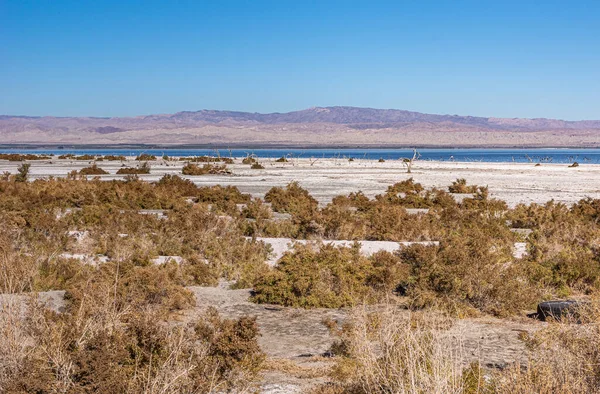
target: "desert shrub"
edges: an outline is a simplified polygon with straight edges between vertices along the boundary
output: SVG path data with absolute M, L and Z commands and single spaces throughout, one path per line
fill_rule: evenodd
M 122 155 L 107 155 L 103 156 L 103 159 L 109 161 L 125 161 L 126 159 L 126 157 Z
M 287 158 L 284 156 L 281 157 L 275 160 L 275 162 L 281 163 L 285 163 L 288 162 Z
M 94 163 L 92 166 L 83 168 L 79 170 L 78 174 L 83 175 L 99 175 L 108 174 L 108 172 L 99 167 Z
M 257 163 L 257 161 L 255 157 L 251 156 L 248 156 L 243 159 L 242 160 L 242 164 L 250 165 L 253 164 Z
M 478 185 L 467 185 L 467 181 L 463 178 L 460 178 L 455 181 L 452 182 L 452 185 L 448 187 L 448 191 L 451 193 L 464 194 L 476 193 L 478 189 Z
M 368 227 L 365 239 L 372 240 L 401 241 L 411 241 L 428 240 L 440 238 L 442 229 L 440 225 L 436 226 L 432 215 L 415 216 L 409 215 L 404 207 L 395 205 L 383 204 L 377 204 L 373 209 L 368 212 L 365 218 Z
M 529 269 L 530 280 L 545 288 L 549 293 L 555 296 L 564 296 L 574 293 L 590 293 L 596 291 L 600 286 L 600 251 L 597 246 L 600 239 L 600 231 L 596 225 L 597 215 L 596 210 L 597 200 L 585 199 L 576 204 L 570 209 L 565 205 L 551 201 L 543 205 L 533 204 L 527 206 L 522 204 L 518 206 L 507 214 L 513 227 L 531 228 L 534 232 L 527 237 L 528 247 L 528 254 L 524 258 Z
M 157 183 L 157 188 L 161 190 L 166 193 L 176 194 L 177 195 L 183 197 L 195 196 L 199 189 L 191 180 L 183 178 L 177 175 L 165 174 Z
M 65 290 L 81 275 L 85 275 L 85 271 L 93 270 L 93 267 L 85 265 L 80 261 L 76 259 L 71 259 L 58 257 L 40 261 L 37 267 L 37 271 L 32 286 L 35 291 Z
M 331 206 L 350 207 L 356 208 L 357 212 L 364 212 L 369 210 L 373 205 L 370 199 L 360 191 L 355 193 L 351 193 L 347 196 L 337 196 L 332 199 Z
M 152 161 L 156 160 L 156 156 L 150 154 L 142 153 L 135 158 L 136 161 L 142 161 L 146 162 L 148 161 Z
M 251 201 L 251 197 L 249 194 L 241 193 L 237 187 L 233 186 L 225 186 L 218 185 L 214 186 L 200 187 L 194 195 L 197 197 L 199 202 L 204 203 L 211 204 L 213 211 L 219 211 L 233 215 L 237 215 L 239 212 L 237 208 L 237 204 L 246 204 Z
M 503 212 L 509 210 L 506 202 L 497 199 L 493 199 L 489 198 L 489 191 L 488 187 L 477 187 L 476 191 L 472 198 L 464 198 L 460 205 L 465 209 L 482 209 L 487 211 L 496 212 Z
M 119 169 L 116 173 L 116 174 L 123 175 L 132 175 L 145 174 L 149 174 L 150 172 L 150 166 L 148 162 L 144 162 L 141 166 L 137 167 L 124 167 Z
M 268 206 L 264 203 L 261 199 L 255 198 L 244 206 L 241 213 L 242 217 L 249 219 L 253 219 L 258 221 L 262 221 L 266 220 L 271 219 L 272 213 Z
M 208 344 L 207 356 L 212 364 L 218 366 L 215 372 L 222 379 L 226 379 L 231 383 L 236 384 L 238 379 L 249 380 L 258 374 L 265 359 L 257 341 L 259 334 L 256 318 L 248 317 L 242 317 L 238 320 L 226 319 L 221 319 L 215 309 L 209 309 L 205 318 L 196 323 L 195 330 L 198 336 Z
M 591 293 L 600 288 L 600 250 L 597 245 L 600 238 L 600 230 L 594 225 L 580 223 L 573 220 L 562 222 L 549 221 L 541 224 L 528 238 L 529 254 L 523 259 L 528 263 L 531 280 L 545 287 L 550 287 L 555 294 L 564 296 L 576 292 Z
M 317 211 L 318 203 L 311 195 L 296 182 L 292 182 L 284 188 L 278 187 L 271 188 L 265 195 L 265 201 L 271 203 L 273 210 L 277 212 L 294 214 L 298 213 L 302 213 L 306 211 Z
M 218 283 L 220 273 L 215 269 L 214 265 L 207 260 L 197 256 L 188 257 L 181 266 L 182 273 L 184 277 L 183 280 L 186 285 L 216 286 Z
M 276 212 L 292 214 L 292 222 L 299 226 L 299 236 L 304 236 L 308 234 L 313 234 L 322 235 L 323 229 L 319 222 L 318 217 L 319 213 L 318 208 L 318 202 L 304 189 L 296 182 L 292 182 L 284 188 L 278 187 L 271 188 L 265 195 L 265 201 L 271 203 L 272 209 Z
M 319 223 L 323 229 L 322 235 L 326 238 L 331 239 L 343 239 L 354 240 L 369 239 L 368 234 L 368 225 L 365 213 L 358 213 L 353 214 L 353 210 L 358 209 L 350 204 L 352 203 L 344 198 L 338 198 L 329 204 L 320 212 L 319 218 Z
M 47 155 L 25 154 L 9 154 L 3 153 L 5 154 L 0 154 L 0 160 L 16 161 L 35 160 L 47 160 L 51 159 L 51 157 Z
M 194 175 L 217 174 L 230 174 L 230 172 L 225 165 L 219 165 L 206 164 L 201 167 L 195 164 L 187 163 L 182 169 L 182 175 L 190 175 L 194 176 Z
M 253 301 L 260 303 L 268 303 L 299 307 L 324 307 L 335 308 L 352 304 L 366 295 L 366 288 L 361 285 L 361 278 L 355 277 L 354 273 L 365 273 L 362 266 L 366 262 L 361 257 L 357 248 L 336 248 L 332 246 L 324 245 L 316 252 L 311 246 L 295 245 L 295 251 L 286 253 L 280 260 L 275 268 L 256 283 L 254 289 Z
M 381 158 L 377 161 L 380 163 L 382 163 L 386 161 L 382 158 Z
M 386 194 L 376 196 L 376 201 L 387 204 L 401 205 L 407 208 L 416 208 L 447 207 L 456 205 L 454 199 L 446 193 L 438 189 L 427 190 L 419 183 L 415 183 L 412 177 L 388 187 Z
M 568 166 L 571 168 L 578 167 L 579 165 L 579 163 L 575 161 L 576 162 L 574 162 L 570 165 Z
M 523 262 L 513 261 L 509 238 L 501 239 L 491 237 L 483 232 L 481 228 L 463 230 L 459 233 L 444 238 L 439 246 L 431 246 L 413 245 L 402 250 L 401 255 L 402 262 L 409 265 L 411 273 L 407 281 L 402 284 L 414 307 L 433 305 L 439 305 L 461 313 L 470 313 L 478 311 L 496 315 L 506 315 L 533 308 L 540 295 L 536 286 L 530 283 Z
M 307 308 L 320 307 L 337 308 L 375 300 L 391 294 L 407 272 L 398 259 L 386 252 L 381 252 L 369 258 L 362 256 L 358 243 L 352 247 L 336 247 L 327 244 L 321 245 L 316 251 L 314 246 L 296 244 L 294 252 L 288 252 L 281 258 L 276 267 L 258 280 L 254 287 L 253 301 L 261 303 L 270 303 Z
M 248 390 L 251 382 L 259 373 L 264 357 L 256 342 L 258 332 L 255 322 L 247 317 L 237 320 L 222 319 L 213 312 L 201 317 L 198 326 L 166 325 L 154 311 L 144 309 L 133 311 L 96 300 L 96 306 L 88 296 L 84 308 L 71 309 L 59 315 L 34 306 L 27 313 L 26 319 L 19 320 L 20 328 L 26 336 L 29 346 L 9 373 L 0 373 L 0 386 L 8 392 L 91 392 L 102 393 L 125 392 L 158 392 L 170 393 L 187 392 L 208 393 L 217 388 L 236 392 Z
M 0 235 L 0 293 L 18 293 L 30 291 L 34 288 L 34 282 L 37 275 L 37 263 L 33 257 L 19 251 L 14 239 L 4 232 L 7 230 L 6 227 Z
M 94 155 L 85 154 L 83 155 L 71 157 L 76 160 L 85 161 L 96 160 L 96 156 Z
M 31 165 L 32 164 L 26 163 L 24 163 L 19 166 L 17 170 L 17 174 L 15 177 L 15 182 L 27 182 Z
M 582 217 L 590 220 L 597 224 L 600 222 L 600 199 L 593 199 L 589 197 L 581 200 L 572 206 L 571 211 L 574 215 Z
M 551 221 L 563 222 L 572 221 L 569 214 L 569 208 L 564 204 L 555 202 L 552 200 L 543 205 L 533 203 L 529 205 L 521 204 L 517 205 L 514 209 L 507 213 L 507 219 L 510 220 L 512 226 L 516 228 L 537 228 L 542 224 Z
M 178 159 L 181 161 L 191 162 L 195 163 L 200 162 L 205 163 L 218 162 L 222 162 L 228 164 L 232 164 L 234 163 L 233 159 L 224 157 L 201 156 L 200 156 L 195 156 L 197 157 L 182 157 Z
M 254 162 L 251 166 L 250 168 L 253 169 L 265 169 L 265 167 L 259 163 L 258 162 Z

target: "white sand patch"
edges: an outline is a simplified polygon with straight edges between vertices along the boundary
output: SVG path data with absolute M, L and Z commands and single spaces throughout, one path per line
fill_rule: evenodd
M 370 256 L 379 251 L 385 251 L 393 253 L 404 247 L 416 244 L 428 246 L 440 244 L 436 241 L 412 242 L 373 241 L 358 241 L 360 244 L 360 253 L 365 256 Z M 293 243 L 305 244 L 316 243 L 316 241 L 306 240 L 296 240 L 289 238 L 276 238 L 258 237 L 255 239 L 271 246 L 272 252 L 270 258 L 266 261 L 270 266 L 274 266 L 284 253 L 293 249 Z M 355 241 L 345 240 L 322 240 L 323 244 L 330 244 L 338 247 L 342 246 L 349 247 L 353 245 Z M 252 239 L 248 237 L 247 239 Z

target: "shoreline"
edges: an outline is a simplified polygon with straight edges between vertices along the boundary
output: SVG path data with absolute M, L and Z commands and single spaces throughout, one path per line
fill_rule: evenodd
M 334 149 L 347 150 L 410 150 L 414 149 L 421 150 L 534 150 L 600 150 L 600 144 L 575 146 L 549 145 L 545 146 L 531 145 L 458 145 L 453 146 L 432 144 L 410 145 L 381 145 L 377 144 L 371 145 L 347 145 L 309 144 L 305 145 L 271 144 L 230 144 L 226 145 L 204 144 L 79 144 L 9 143 L 0 145 L 0 150 L 65 150 L 132 149 L 154 149 L 187 150 L 209 149 L 216 150 L 240 149 L 269 150 L 289 149 L 294 150 L 330 150 Z

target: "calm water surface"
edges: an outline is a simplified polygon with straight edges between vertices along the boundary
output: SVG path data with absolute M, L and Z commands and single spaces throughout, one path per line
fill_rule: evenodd
M 72 154 L 115 155 L 137 156 L 141 153 L 146 153 L 161 156 L 165 154 L 172 157 L 209 155 L 214 157 L 218 152 L 221 156 L 244 157 L 250 154 L 262 157 L 278 158 L 282 156 L 288 156 L 304 158 L 334 158 L 377 159 L 381 158 L 391 160 L 407 157 L 412 157 L 412 150 L 402 149 L 288 149 L 284 148 L 270 149 L 221 149 L 217 150 L 212 149 L 66 149 L 0 149 L 0 153 L 17 153 L 52 154 L 58 155 L 72 153 Z M 600 149 L 419 149 L 420 160 L 475 162 L 497 162 L 570 163 L 576 161 L 580 163 L 600 163 Z

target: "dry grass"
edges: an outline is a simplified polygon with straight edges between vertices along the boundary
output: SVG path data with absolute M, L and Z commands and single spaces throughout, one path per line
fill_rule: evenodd
M 317 367 L 303 366 L 291 360 L 278 358 L 276 359 L 268 358 L 263 365 L 263 371 L 274 371 L 281 372 L 300 379 L 312 379 L 327 376 L 330 372 L 330 366 L 319 366 Z
M 354 309 L 349 322 L 342 328 L 333 327 L 340 339 L 333 351 L 339 356 L 331 376 L 343 392 L 358 393 L 457 393 L 465 391 L 460 339 L 444 336 L 443 332 L 450 324 L 449 320 L 437 315 L 427 315 L 413 314 L 404 317 L 391 306 L 374 313 L 360 307 Z

